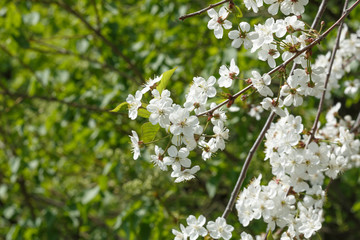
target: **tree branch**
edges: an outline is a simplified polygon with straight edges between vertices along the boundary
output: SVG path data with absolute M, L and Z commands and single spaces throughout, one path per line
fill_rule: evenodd
M 232 0 L 225 0 L 218 2 L 219 3 L 211 4 L 207 7 L 196 12 L 184 15 L 180 17 L 179 16 L 179 20 L 183 21 L 184 20 L 187 18 L 193 17 L 194 16 L 199 15 L 205 12 L 210 9 L 214 8 L 227 2 L 232 2 Z
M 264 126 L 254 144 L 250 150 L 238 179 L 232 192 L 228 203 L 222 215 L 223 218 L 225 218 L 229 215 L 232 210 L 234 206 L 242 185 L 244 180 L 252 158 L 264 137 L 266 132 L 270 126 L 275 116 L 275 112 L 271 112 Z M 282 68 L 286 68 L 284 67 L 303 52 L 311 48 L 320 41 L 328 35 L 330 31 L 334 29 L 339 23 L 341 23 L 339 31 L 342 25 L 342 21 L 351 11 L 353 9 L 359 4 L 360 0 L 357 0 L 350 8 L 346 9 L 346 5 L 348 0 L 346 0 L 346 3 L 344 7 L 344 12 L 337 22 L 332 25 L 328 30 L 321 35 L 312 43 L 297 52 L 294 56 L 283 63 L 269 72 L 267 73 L 270 75 Z M 325 90 L 324 93 L 325 95 Z
M 311 29 L 315 29 L 316 27 L 319 23 L 326 8 L 327 4 L 329 0 L 322 0 L 321 4 L 319 8 L 316 16 L 315 17 L 311 26 Z
M 1 49 L 9 56 L 16 59 L 24 68 L 29 70 L 34 76 L 37 81 L 44 87 L 44 85 L 43 83 L 36 74 L 35 71 L 20 58 L 19 57 L 14 55 L 7 49 L 5 45 L 1 44 L 0 45 L 0 49 Z
M 360 113 L 359 113 L 355 122 L 353 126 L 350 131 L 350 132 L 355 133 L 356 133 L 358 129 L 360 126 Z
M 329 65 L 326 76 L 324 85 L 324 89 L 321 97 L 316 116 L 313 126 L 311 130 L 310 135 L 307 141 L 306 146 L 310 144 L 310 143 L 314 138 L 315 132 L 317 131 L 317 127 L 322 109 L 323 106 L 326 93 L 329 80 L 331 73 L 332 68 L 339 45 L 343 25 L 343 21 L 341 21 L 340 24 L 337 35 L 336 41 L 331 54 Z M 348 0 L 345 0 L 343 11 L 343 14 L 345 14 L 347 10 Z M 360 1 L 360 0 L 358 0 L 357 3 Z
M 73 102 L 68 102 L 64 100 L 58 99 L 56 97 L 40 96 L 35 96 L 37 95 L 31 96 L 23 93 L 11 92 L 7 90 L 9 89 L 5 89 L 3 88 L 5 87 L 1 86 L 4 90 L 5 91 L 0 91 L 0 94 L 7 95 L 14 98 L 34 99 L 37 99 L 46 101 L 51 102 L 55 102 L 67 105 L 71 107 L 82 109 L 85 109 L 90 111 L 99 112 L 106 112 L 110 114 L 114 114 L 111 112 L 110 113 L 110 109 L 103 109 L 96 106 L 90 105 L 86 105 Z
M 299 50 L 290 58 L 281 64 L 271 70 L 266 74 L 271 75 L 281 69 L 285 69 L 286 66 L 296 58 L 300 55 L 313 47 L 325 38 L 336 26 L 340 24 L 345 17 L 360 3 L 360 0 L 357 0 L 352 6 L 345 10 L 344 11 L 343 15 L 330 27 L 322 34 L 316 39 L 313 42 Z M 228 99 L 209 110 L 199 114 L 196 116 L 200 116 L 211 113 L 225 104 L 230 100 Z M 233 95 L 233 99 L 235 99 L 250 88 L 253 85 L 250 85 Z
M 269 116 L 262 130 L 248 154 L 240 174 L 233 190 L 229 201 L 224 212 L 223 211 L 222 217 L 225 218 L 229 215 L 233 208 L 236 200 L 240 191 L 242 185 L 245 179 L 246 175 L 248 169 L 253 156 L 263 139 L 275 116 L 275 112 L 272 111 Z
M 196 115 L 197 117 L 210 114 L 216 110 L 217 109 L 226 104 L 231 100 L 228 99 L 226 100 L 214 107 L 206 111 Z M 250 85 L 236 93 L 236 94 L 232 96 L 232 99 L 235 99 L 241 95 L 252 87 L 252 84 Z

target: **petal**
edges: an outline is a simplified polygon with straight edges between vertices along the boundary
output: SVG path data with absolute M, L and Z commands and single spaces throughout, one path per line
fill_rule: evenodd
M 249 23 L 245 22 L 241 22 L 239 25 L 241 30 L 244 32 L 249 32 L 250 31 L 250 27 Z
M 276 62 L 275 62 L 274 58 L 270 57 L 266 60 L 269 60 L 267 61 L 270 67 L 273 68 L 276 66 Z
M 230 21 L 226 20 L 225 19 L 223 26 L 225 29 L 231 29 L 232 27 L 232 23 Z
M 217 39 L 221 39 L 223 36 L 223 29 L 220 25 L 218 28 L 217 26 L 214 30 L 214 34 Z
M 248 39 L 245 39 L 244 42 L 244 47 L 245 49 L 249 49 L 252 48 L 253 44 L 251 43 L 253 42 Z
M 239 36 L 240 32 L 237 30 L 233 30 L 228 33 L 228 37 L 231 39 L 235 39 L 239 38 Z
M 208 86 L 211 86 L 215 84 L 216 82 L 216 78 L 214 76 L 210 76 L 207 82 Z
M 235 48 L 239 48 L 243 42 L 243 40 L 239 38 L 235 39 L 234 39 L 231 44 L 231 46 Z
M 219 16 L 223 18 L 221 19 L 225 19 L 228 15 L 229 13 L 223 5 L 219 11 Z
M 208 23 L 207 27 L 212 30 L 218 27 L 219 25 L 219 24 L 216 20 L 212 19 L 208 22 Z
M 168 154 L 172 157 L 174 158 L 177 157 L 178 152 L 176 147 L 173 145 L 168 149 Z
M 275 3 L 273 4 L 268 8 L 268 12 L 272 15 L 276 15 L 278 13 L 279 7 L 279 3 Z
M 211 10 L 210 8 L 207 12 L 210 18 L 216 18 L 216 20 L 219 16 L 217 12 L 216 11 L 215 9 L 214 11 L 213 7 Z
M 191 166 L 191 160 L 187 158 L 181 158 L 180 161 L 180 163 L 183 167 L 188 168 Z

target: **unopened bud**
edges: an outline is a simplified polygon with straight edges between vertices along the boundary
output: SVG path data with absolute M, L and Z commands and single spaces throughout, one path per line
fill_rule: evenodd
M 321 25 L 324 25 L 326 23 L 323 21 L 321 21 Z

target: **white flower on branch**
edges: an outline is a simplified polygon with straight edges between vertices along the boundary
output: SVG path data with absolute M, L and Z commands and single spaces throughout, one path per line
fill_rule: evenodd
M 225 65 L 222 65 L 219 70 L 220 77 L 218 81 L 219 87 L 223 87 L 228 88 L 232 86 L 233 82 L 238 74 L 240 73 L 238 66 L 235 64 L 235 60 L 233 58 L 230 63 L 230 67 L 229 68 Z
M 271 89 L 267 86 L 271 84 L 271 79 L 270 75 L 264 73 L 262 77 L 257 71 L 252 71 L 252 78 L 250 78 L 253 85 L 258 91 L 262 96 L 273 96 L 273 91 L 272 93 Z
M 197 220 L 196 217 L 192 215 L 190 215 L 186 220 L 189 227 L 192 231 L 191 235 L 190 236 L 190 240 L 193 240 L 198 239 L 199 236 L 205 237 L 208 233 L 208 232 L 205 227 L 203 227 L 206 222 L 206 218 L 202 215 L 199 216 Z
M 140 152 L 139 139 L 138 134 L 134 131 L 132 129 L 132 135 L 133 136 L 129 135 L 131 141 L 131 145 L 132 149 L 131 150 L 133 153 L 133 159 L 136 160 L 138 160 L 136 159 L 140 156 Z
M 223 28 L 228 29 L 229 29 L 232 27 L 232 23 L 226 19 L 229 13 L 227 9 L 224 6 L 220 8 L 219 13 L 216 12 L 213 8 L 208 10 L 207 12 L 210 18 L 211 18 L 207 25 L 210 30 L 214 30 L 214 34 L 217 39 L 221 39 L 223 36 Z
M 142 104 L 141 102 L 142 96 L 142 95 L 141 91 L 137 91 L 135 94 L 135 98 L 133 95 L 129 94 L 126 100 L 126 101 L 129 105 L 129 118 L 133 120 L 137 118 L 138 110 L 138 108 L 140 108 Z
M 253 45 L 252 41 L 258 38 L 258 33 L 254 32 L 250 32 L 250 24 L 246 22 L 241 22 L 239 25 L 239 30 L 234 30 L 230 31 L 228 35 L 230 39 L 232 39 L 233 40 L 231 45 L 235 48 L 239 48 L 243 43 L 245 49 L 251 49 Z
M 256 13 L 258 12 L 258 8 L 263 6 L 263 0 L 244 0 L 245 7 L 249 10 L 251 9 Z
M 279 57 L 280 55 L 280 54 L 277 49 L 276 45 L 272 44 L 265 44 L 261 47 L 263 48 L 258 52 L 259 59 L 263 61 L 267 61 L 267 62 L 271 68 L 274 68 L 276 65 L 275 59 Z
M 218 217 L 215 222 L 213 221 L 209 221 L 206 227 L 207 228 L 209 232 L 211 237 L 215 239 L 219 239 L 222 238 L 226 240 L 230 239 L 232 237 L 232 233 L 231 233 L 234 229 L 234 227 L 226 223 L 226 220 L 222 217 Z

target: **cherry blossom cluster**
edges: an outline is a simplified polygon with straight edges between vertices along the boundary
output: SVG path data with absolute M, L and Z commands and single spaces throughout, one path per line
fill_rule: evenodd
M 349 115 L 338 121 L 338 111 L 341 106 L 338 102 L 326 115 L 327 124 L 316 133 L 315 140 L 305 146 L 308 136 L 303 134 L 303 127 L 300 116 L 295 117 L 288 114 L 270 127 L 266 135 L 266 141 L 265 160 L 269 160 L 274 178 L 266 185 L 261 185 L 261 175 L 255 179 L 241 192 L 236 204 L 240 223 L 247 227 L 252 220 L 262 218 L 264 222 L 268 224 L 268 230 L 273 231 L 276 227 L 283 229 L 280 239 L 300 239 L 300 235 L 308 239 L 321 228 L 323 208 L 325 197 L 324 182 L 325 176 L 333 179 L 346 169 L 360 165 L 360 142 L 349 129 L 354 122 Z
M 174 103 L 169 90 L 165 89 L 160 93 L 155 87 L 158 80 L 149 80 L 142 89 L 136 92 L 135 96 L 129 94 L 127 101 L 129 105 L 129 118 L 134 119 L 137 117 L 139 108 L 143 108 L 142 96 L 151 90 L 152 98 L 146 106 L 146 110 L 150 113 L 149 120 L 153 125 L 158 125 L 165 130 L 171 140 L 164 149 L 156 144 L 155 149 L 155 155 L 151 156 L 152 162 L 162 170 L 167 171 L 170 166 L 172 169 L 171 177 L 175 178 L 175 182 L 180 182 L 194 178 L 194 174 L 201 168 L 197 165 L 192 167 L 192 162 L 188 157 L 190 152 L 196 148 L 202 149 L 202 156 L 203 160 L 208 160 L 216 151 L 225 149 L 225 142 L 228 138 L 229 132 L 224 123 L 227 118 L 224 111 L 220 108 L 213 112 L 211 116 L 207 119 L 205 128 L 201 125 L 199 119 L 196 114 L 200 114 L 210 106 L 210 108 L 215 107 L 215 103 L 208 104 L 208 100 L 216 96 L 217 91 L 214 85 L 225 86 L 232 83 L 232 79 L 240 72 L 233 59 L 229 70 L 225 65 L 220 68 L 220 77 L 218 81 L 213 75 L 207 80 L 201 77 L 194 77 L 192 86 L 186 96 L 186 100 L 183 106 Z M 140 155 L 140 148 L 142 143 L 139 138 L 136 132 L 132 130 L 131 141 L 135 161 Z M 212 131 L 206 131 L 211 124 L 212 126 Z
M 206 222 L 206 218 L 202 215 L 197 218 L 191 215 L 186 219 L 188 226 L 184 227 L 184 225 L 180 224 L 180 231 L 173 229 L 172 232 L 175 236 L 174 240 L 181 240 L 188 239 L 193 240 L 197 239 L 201 236 L 204 237 L 209 236 L 213 239 L 219 239 L 221 238 L 227 240 L 231 238 L 234 227 L 226 223 L 225 219 L 219 216 L 215 221 L 209 221 L 206 226 L 206 229 L 204 226 Z
M 345 74 L 350 72 L 352 69 L 357 67 L 360 60 L 360 30 L 357 31 L 357 33 L 348 33 L 348 27 L 345 25 L 340 39 L 339 48 L 335 57 L 334 63 L 332 67 L 328 85 L 327 90 L 327 97 L 330 98 L 330 91 L 334 89 L 338 89 L 340 87 L 339 80 L 343 78 Z M 344 93 L 348 95 L 353 96 L 357 92 L 360 87 L 360 80 L 356 79 L 352 81 L 348 81 L 344 82 L 345 88 Z M 329 66 L 330 56 L 330 52 L 318 56 L 316 60 L 314 65 L 316 68 L 320 67 L 326 70 Z M 357 66 L 351 64 L 357 62 Z M 347 34 L 349 37 L 347 38 Z
M 218 12 L 213 8 L 207 11 L 210 18 L 207 27 L 213 31 L 217 39 L 224 37 L 224 29 L 229 30 L 228 35 L 232 47 L 237 48 L 243 47 L 252 53 L 256 53 L 259 60 L 266 62 L 273 71 L 264 74 L 252 69 L 247 79 L 240 79 L 240 70 L 233 58 L 228 66 L 223 64 L 219 69 L 219 79 L 212 75 L 207 79 L 195 76 L 185 96 L 185 100 L 182 105 L 175 103 L 168 89 L 158 89 L 162 76 L 147 80 L 144 86 L 133 95 L 129 94 L 126 100 L 129 107 L 129 118 L 134 120 L 138 117 L 140 110 L 147 111 L 150 124 L 163 129 L 166 136 L 149 143 L 156 143 L 150 160 L 163 171 L 172 170 L 171 175 L 177 183 L 193 179 L 200 168 L 189 157 L 191 151 L 200 150 L 203 160 L 207 162 L 218 150 L 224 150 L 229 136 L 229 129 L 225 126 L 227 119 L 225 108 L 217 106 L 214 99 L 218 95 L 227 98 L 229 111 L 236 97 L 222 92 L 221 88 L 232 88 L 235 81 L 244 81 L 252 91 L 256 91 L 263 99 L 256 104 L 252 102 L 249 115 L 259 120 L 264 109 L 272 111 L 281 117 L 277 123 L 273 123 L 266 134 L 265 151 L 265 160 L 269 160 L 274 178 L 266 185 L 261 185 L 262 175 L 257 176 L 241 193 L 236 203 L 239 221 L 245 228 L 253 219 L 261 219 L 266 223 L 268 232 L 280 228 L 280 239 L 307 239 L 314 235 L 322 226 L 323 205 L 325 200 L 324 180 L 328 178 L 333 179 L 346 169 L 360 166 L 360 142 L 350 130 L 354 123 L 350 116 L 340 118 L 338 112 L 341 104 L 336 104 L 326 115 L 326 124 L 309 140 L 309 133 L 305 132 L 301 117 L 291 115 L 285 107 L 298 106 L 304 104 L 304 98 L 309 96 L 321 98 L 325 88 L 325 83 L 329 69 L 330 53 L 320 55 L 312 65 L 312 49 L 299 53 L 299 51 L 315 41 L 321 34 L 315 30 L 307 28 L 305 23 L 298 16 L 303 13 L 308 0 L 243 0 L 247 9 L 257 12 L 262 6 L 267 5 L 269 14 L 275 15 L 280 11 L 287 16 L 283 19 L 268 18 L 265 22 L 253 26 L 254 31 L 248 22 L 240 22 L 236 30 L 231 30 L 232 24 L 228 19 L 231 9 L 222 6 Z M 349 34 L 345 25 L 328 83 L 326 97 L 330 98 L 330 91 L 340 87 L 339 81 L 347 73 L 351 71 L 354 60 L 360 60 L 360 32 Z M 207 223 L 204 216 L 197 217 L 190 215 L 187 219 L 187 226 L 180 224 L 180 231 L 172 230 L 176 240 L 187 239 L 191 240 L 209 236 L 213 239 L 230 239 L 234 228 L 221 217 Z M 142 147 L 146 144 L 141 140 L 136 132 L 132 130 L 131 141 L 134 160 L 140 156 Z M 360 86 L 360 81 L 356 79 L 343 82 L 344 93 L 351 96 L 357 93 Z M 284 62 L 296 56 L 293 60 L 295 67 L 288 73 L 285 68 L 275 69 L 277 62 Z M 255 239 L 244 231 L 240 238 L 246 240 Z M 271 83 L 275 79 L 279 82 L 278 87 Z

